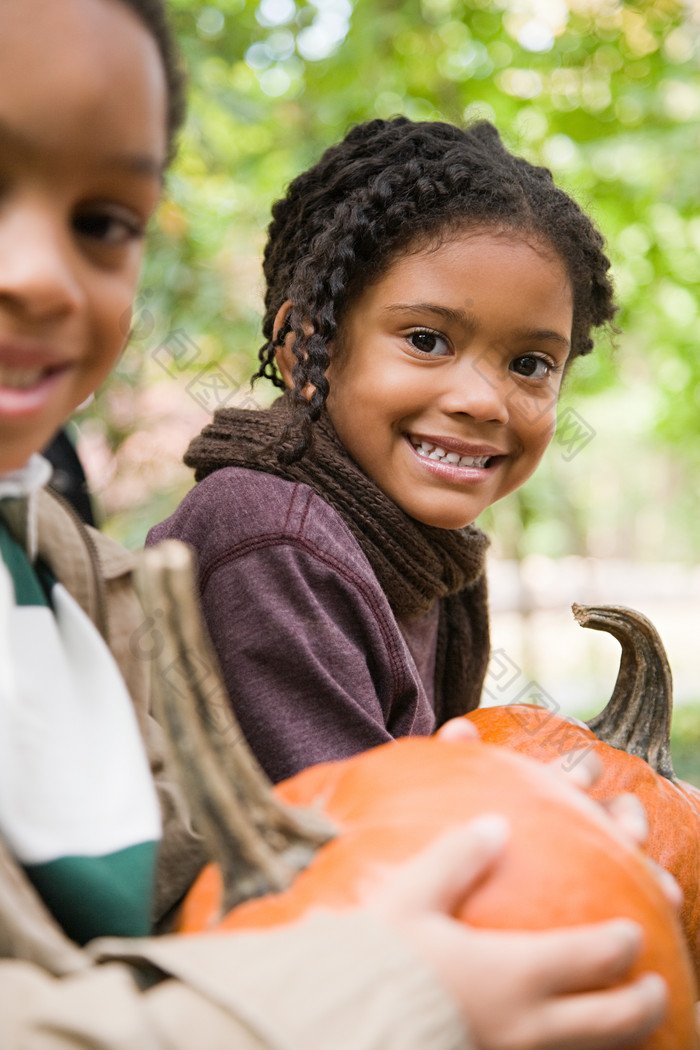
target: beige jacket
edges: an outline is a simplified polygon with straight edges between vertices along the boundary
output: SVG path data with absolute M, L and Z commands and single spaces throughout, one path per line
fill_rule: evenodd
M 233 935 L 163 936 L 139 940 L 101 939 L 82 949 L 64 935 L 0 840 L 0 1050 L 307 1050 L 468 1050 L 469 1043 L 456 1006 L 436 978 L 392 931 L 368 916 L 317 914 L 299 924 L 271 932 Z M 38 511 L 39 552 L 102 632 L 117 659 L 134 700 L 164 811 L 164 836 L 159 868 L 158 916 L 162 918 L 178 902 L 204 860 L 201 844 L 189 827 L 184 800 L 164 769 L 159 732 L 147 709 L 149 665 L 134 642 L 145 618 L 129 580 L 134 556 L 100 534 L 84 527 L 66 505 L 42 491 Z M 23 504 L 3 502 L 3 514 L 19 539 L 26 535 Z

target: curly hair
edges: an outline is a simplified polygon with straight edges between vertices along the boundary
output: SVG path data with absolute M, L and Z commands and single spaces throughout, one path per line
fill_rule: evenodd
M 317 163 L 292 181 L 285 196 L 274 204 L 264 256 L 266 289 L 263 333 L 267 340 L 259 350 L 260 366 L 253 379 L 264 377 L 285 390 L 275 362 L 276 349 L 292 330 L 294 334 L 293 420 L 278 454 L 286 463 L 301 458 L 310 445 L 314 427 L 328 395 L 329 344 L 337 337 L 344 313 L 358 296 L 389 269 L 398 255 L 432 241 L 438 244 L 464 226 L 487 225 L 502 231 L 514 230 L 550 243 L 567 267 L 573 290 L 572 358 L 587 353 L 593 348 L 592 329 L 612 320 L 615 308 L 603 238 L 575 201 L 554 184 L 550 171 L 507 152 L 495 127 L 484 120 L 464 129 L 442 122 L 414 122 L 401 116 L 390 120 L 376 120 L 353 127 L 341 142 L 327 150 Z M 279 309 L 288 300 L 292 303 L 284 327 L 273 342 L 273 325 Z
M 184 119 L 186 106 L 185 97 L 186 79 L 173 32 L 171 28 L 163 0 L 120 0 L 138 17 L 154 38 L 162 63 L 166 79 L 168 105 L 167 114 L 167 127 L 169 151 L 169 160 L 173 156 L 175 139 Z

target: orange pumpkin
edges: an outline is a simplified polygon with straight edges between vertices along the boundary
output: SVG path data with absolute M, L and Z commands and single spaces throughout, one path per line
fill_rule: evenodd
M 581 792 L 561 781 L 555 773 L 504 749 L 475 741 L 446 741 L 414 738 L 393 743 L 344 761 L 310 768 L 277 788 L 283 800 L 296 806 L 318 806 L 340 827 L 341 835 L 325 846 L 285 892 L 245 902 L 221 919 L 221 884 L 217 867 L 209 866 L 191 890 L 181 913 L 180 931 L 253 929 L 288 922 L 319 905 L 342 909 L 361 902 L 374 868 L 407 859 L 447 828 L 489 810 L 506 814 L 513 834 L 493 874 L 471 893 L 459 915 L 465 922 L 481 927 L 535 930 L 627 916 L 641 923 L 646 932 L 644 952 L 634 971 L 653 969 L 667 976 L 671 992 L 671 1017 L 661 1030 L 641 1044 L 647 1050 L 689 1050 L 696 1045 L 694 1014 L 695 987 L 681 927 L 639 852 L 620 840 L 604 813 Z
M 587 725 L 557 716 L 539 706 L 519 704 L 479 709 L 466 717 L 477 726 L 482 740 L 506 746 L 543 763 L 560 759 L 565 767 L 575 760 L 578 749 L 591 750 L 598 756 L 604 771 L 590 793 L 601 801 L 632 791 L 644 805 L 650 823 L 646 854 L 673 874 L 685 892 L 681 919 L 691 950 L 697 979 L 700 984 L 700 790 L 675 778 L 670 753 L 670 730 L 672 707 L 671 675 L 662 642 L 650 621 L 637 612 L 619 607 L 574 607 L 575 618 L 584 626 L 609 632 L 619 639 L 623 651 L 617 683 L 607 707 Z
M 492 872 L 467 899 L 459 917 L 479 927 L 539 929 L 590 922 L 614 916 L 630 916 L 645 929 L 644 949 L 634 971 L 652 969 L 666 976 L 671 997 L 668 1021 L 640 1046 L 647 1050 L 698 1050 L 694 1016 L 695 985 L 686 946 L 678 921 L 641 854 L 621 840 L 600 808 L 549 770 L 504 748 L 477 741 L 406 739 L 344 761 L 309 769 L 273 791 L 242 738 L 223 737 L 217 726 L 216 712 L 227 708 L 227 698 L 210 644 L 198 614 L 191 552 L 172 540 L 144 553 L 136 580 L 147 616 L 158 612 L 162 643 L 154 654 L 154 706 L 196 823 L 218 865 L 207 866 L 185 901 L 180 927 L 183 931 L 258 928 L 288 921 L 319 905 L 343 908 L 360 901 L 377 865 L 394 864 L 412 856 L 445 828 L 487 811 L 503 812 L 511 822 L 512 836 Z

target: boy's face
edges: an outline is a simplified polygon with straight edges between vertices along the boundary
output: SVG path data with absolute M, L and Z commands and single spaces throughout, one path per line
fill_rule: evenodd
M 115 0 L 2 0 L 0 7 L 0 474 L 22 467 L 32 453 L 43 448 L 70 413 L 96 389 L 113 366 L 125 342 L 142 253 L 144 227 L 158 199 L 166 150 L 166 89 L 164 73 L 155 42 L 131 11 Z
M 570 344 L 573 315 L 572 290 L 565 267 L 550 247 L 511 233 L 478 228 L 466 231 L 439 246 L 402 256 L 381 279 L 367 289 L 349 309 L 328 373 L 330 384 L 328 410 L 337 433 L 351 456 L 385 493 L 409 515 L 426 524 L 452 530 L 472 522 L 487 507 L 519 487 L 535 470 L 554 432 L 558 394 Z

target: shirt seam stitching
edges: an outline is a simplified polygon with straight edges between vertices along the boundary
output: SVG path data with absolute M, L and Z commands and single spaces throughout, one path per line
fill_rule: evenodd
M 246 539 L 228 548 L 210 561 L 207 566 L 200 568 L 199 579 L 200 595 L 203 595 L 212 575 L 226 564 L 240 557 L 268 547 L 287 546 L 299 549 L 313 556 L 333 569 L 356 589 L 373 615 L 385 645 L 385 650 L 389 656 L 395 688 L 395 693 L 399 693 L 410 684 L 395 641 L 391 638 L 384 613 L 378 606 L 361 576 L 331 555 L 321 551 L 314 545 L 302 537 L 294 536 L 285 536 L 282 540 L 277 536 L 263 536 Z M 395 627 L 400 632 L 398 622 Z M 381 587 L 377 579 L 377 586 Z

